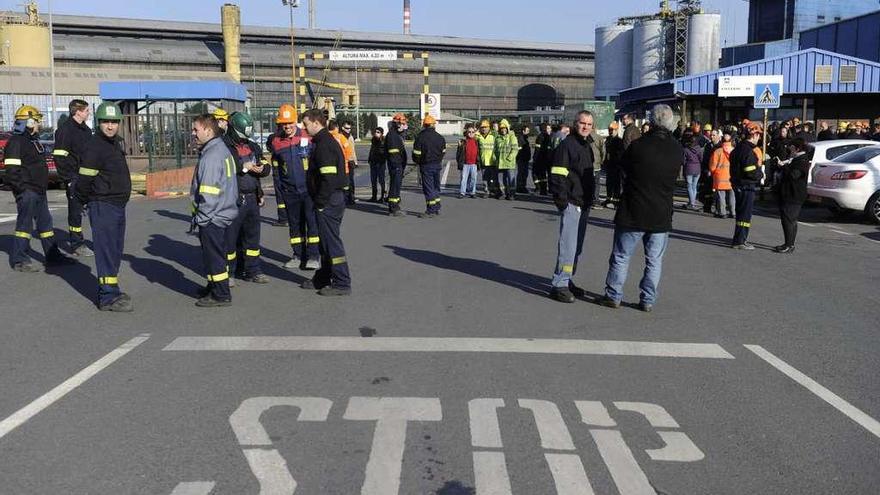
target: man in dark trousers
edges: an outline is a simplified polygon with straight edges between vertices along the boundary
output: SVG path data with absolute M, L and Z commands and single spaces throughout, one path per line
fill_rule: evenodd
M 48 167 L 44 155 L 45 151 L 39 140 L 40 123 L 43 117 L 35 107 L 24 105 L 16 111 L 11 137 L 4 148 L 5 181 L 11 188 L 16 203 L 17 217 L 10 258 L 10 264 L 15 271 L 30 273 L 37 272 L 41 269 L 33 264 L 28 253 L 30 241 L 35 223 L 42 246 L 47 266 L 70 263 L 72 260 L 61 253 L 55 240 L 52 219 L 49 209 L 46 191 L 48 186 Z
M 413 161 L 418 165 L 426 204 L 426 212 L 420 216 L 423 218 L 432 218 L 439 215 L 441 207 L 440 195 L 442 162 L 446 149 L 446 140 L 435 130 L 436 119 L 428 113 L 423 120 L 423 129 L 416 138 L 413 147 Z
M 126 207 L 131 195 L 131 178 L 124 151 L 122 140 L 118 135 L 122 114 L 119 106 L 105 101 L 95 110 L 99 129 L 90 139 L 85 147 L 78 173 L 79 177 L 75 180 L 76 188 L 74 193 L 79 203 L 88 205 L 88 211 L 92 232 L 99 291 L 97 305 L 101 311 L 130 312 L 134 309 L 130 296 L 121 291 L 118 278 L 121 259 L 123 254 L 126 223 Z
M 630 260 L 640 240 L 644 247 L 646 266 L 640 285 L 640 310 L 650 313 L 656 300 L 661 274 L 663 256 L 667 247 L 669 232 L 672 228 L 673 198 L 677 178 L 683 163 L 683 149 L 671 132 L 675 127 L 673 110 L 667 105 L 656 105 L 651 112 L 652 131 L 631 144 L 623 156 L 621 162 L 626 178 L 619 208 L 616 213 L 613 245 L 606 282 L 605 294 L 597 302 L 605 307 L 618 308 L 622 299 Z
M 192 134 L 200 149 L 199 160 L 195 170 L 191 187 L 193 218 L 193 223 L 199 227 L 199 236 L 202 247 L 202 256 L 208 284 L 199 294 L 196 306 L 203 307 L 218 307 L 231 305 L 231 297 L 227 262 L 226 231 L 238 215 L 238 194 L 237 179 L 235 175 L 236 162 L 222 138 L 222 131 L 217 121 L 212 115 L 204 114 L 193 119 Z
M 519 143 L 519 150 L 516 157 L 517 168 L 516 185 L 515 193 L 520 194 L 528 194 L 527 184 L 529 173 L 529 164 L 532 155 L 531 146 L 529 141 L 530 133 L 530 128 L 528 124 L 524 124 L 521 131 L 517 136 Z M 533 171 L 533 182 L 535 180 Z
M 748 242 L 748 237 L 756 192 L 761 180 L 764 176 L 763 171 L 763 154 L 758 144 L 764 132 L 760 124 L 749 123 L 746 129 L 748 136 L 735 147 L 730 156 L 731 179 L 736 201 L 736 225 L 731 248 L 741 250 L 755 250 L 754 246 Z
M 385 169 L 386 165 L 384 128 L 378 127 L 373 130 L 371 142 L 371 146 L 368 157 L 368 161 L 370 169 L 370 174 L 372 193 L 369 202 L 382 202 L 386 201 Z
M 535 193 L 541 195 L 547 195 L 547 176 L 552 160 L 553 154 L 551 130 L 552 130 L 550 123 L 543 123 L 539 125 L 540 131 L 535 141 L 532 171 L 533 180 L 535 187 Z
M 86 144 L 92 136 L 92 131 L 86 123 L 90 116 L 90 107 L 87 101 L 75 99 L 69 103 L 69 117 L 63 121 L 55 132 L 55 139 L 54 148 L 52 153 L 59 173 L 65 182 L 68 205 L 68 247 L 72 255 L 79 257 L 88 257 L 94 254 L 84 243 L 82 223 L 83 213 L 83 207 L 75 193 L 78 170 L 83 163 L 83 155 Z
M 407 155 L 404 142 L 404 138 L 407 128 L 407 118 L 401 113 L 397 113 L 389 124 L 389 131 L 385 139 L 385 151 L 389 175 L 389 183 L 388 204 L 390 216 L 401 217 L 405 215 L 401 209 L 401 190 L 404 170 L 407 163 Z
M 801 138 L 795 138 L 788 143 L 791 160 L 780 162 L 781 174 L 781 179 L 778 185 L 779 207 L 780 215 L 784 236 L 784 243 L 774 248 L 774 252 L 786 254 L 794 252 L 798 226 L 798 220 L 801 209 L 807 197 L 807 178 L 812 158 L 808 144 Z
M 349 183 L 345 168 L 346 162 L 341 148 L 326 128 L 327 121 L 321 109 L 313 109 L 306 112 L 303 117 L 303 125 L 312 138 L 313 146 L 309 160 L 310 166 L 307 172 L 308 187 L 314 206 L 320 235 L 321 267 L 316 272 L 312 280 L 305 280 L 301 286 L 305 289 L 318 289 L 318 293 L 323 296 L 336 296 L 349 295 L 351 291 L 351 282 L 348 264 L 340 230 L 346 204 L 344 187 Z
M 602 166 L 604 170 L 606 179 L 606 196 L 603 206 L 607 208 L 615 208 L 620 197 L 621 187 L 621 174 L 622 158 L 624 151 L 623 140 L 618 134 L 619 125 L 616 121 L 612 121 L 609 126 L 608 131 L 608 137 L 604 140 L 605 152 L 605 158 Z

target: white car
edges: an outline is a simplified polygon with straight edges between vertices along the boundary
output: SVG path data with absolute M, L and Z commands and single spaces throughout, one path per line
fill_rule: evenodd
M 814 150 L 810 173 L 808 176 L 808 183 L 812 181 L 812 167 L 816 164 L 831 161 L 840 156 L 851 151 L 868 146 L 878 145 L 878 141 L 850 139 L 844 139 L 842 140 L 832 140 L 810 143 Z
M 817 163 L 812 167 L 811 177 L 812 181 L 808 186 L 809 199 L 826 205 L 834 211 L 851 210 L 864 212 L 874 223 L 880 223 L 880 143 L 873 146 L 864 147 L 839 156 L 830 162 Z

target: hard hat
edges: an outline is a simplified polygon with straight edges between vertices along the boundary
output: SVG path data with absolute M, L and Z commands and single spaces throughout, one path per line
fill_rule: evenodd
M 510 125 L 507 119 L 502 119 L 499 123 L 499 129 L 504 128 L 510 129 Z
M 253 133 L 253 119 L 247 112 L 234 112 L 229 117 L 229 121 L 230 127 L 237 136 L 242 139 L 246 139 L 251 137 Z
M 609 129 L 617 131 L 619 127 L 619 125 L 616 121 L 612 121 L 609 125 Z
M 488 128 L 490 127 L 490 123 L 489 120 L 482 120 L 480 124 L 480 128 Z
M 426 114 L 423 120 L 423 126 L 427 126 L 436 125 L 437 121 L 435 117 L 434 117 L 430 114 Z
M 223 109 L 218 107 L 218 108 L 214 110 L 212 114 L 215 119 L 220 120 L 224 120 L 228 121 L 229 120 L 229 116 L 228 112 Z
M 408 121 L 406 117 L 403 113 L 397 113 L 393 116 L 392 121 L 397 123 L 400 124 L 407 124 Z
M 280 106 L 276 120 L 276 124 L 295 124 L 298 119 L 298 115 L 296 109 L 292 105 L 284 104 Z
M 35 107 L 28 105 L 23 105 L 15 112 L 15 120 L 32 120 L 36 122 L 42 122 L 43 115 Z
M 707 123 L 707 124 L 704 125 L 703 128 L 704 131 L 711 131 L 713 130 L 713 126 L 712 125 Z
M 98 121 L 104 120 L 109 121 L 121 121 L 123 117 L 121 109 L 113 102 L 104 102 L 96 108 L 95 117 Z

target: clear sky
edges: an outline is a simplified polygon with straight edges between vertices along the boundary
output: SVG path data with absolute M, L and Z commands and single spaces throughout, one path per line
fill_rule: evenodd
M 655 12 L 660 2 L 655 0 L 412 0 L 413 13 L 412 30 L 414 34 L 461 36 L 485 38 L 593 44 L 595 27 L 613 22 L 617 17 Z M 53 9 L 56 13 L 149 19 L 218 22 L 220 6 L 224 3 L 236 3 L 241 7 L 243 23 L 249 25 L 288 26 L 288 11 L 279 0 L 53 0 Z M 402 0 L 315 0 L 317 4 L 317 28 L 360 31 L 402 32 Z M 745 0 L 704 0 L 704 10 L 722 13 L 722 46 L 745 43 L 748 5 Z M 295 11 L 296 25 L 307 27 L 307 0 L 300 0 L 301 7 Z M 0 0 L 0 10 L 22 10 L 23 0 Z M 41 12 L 47 8 L 48 0 L 39 0 Z

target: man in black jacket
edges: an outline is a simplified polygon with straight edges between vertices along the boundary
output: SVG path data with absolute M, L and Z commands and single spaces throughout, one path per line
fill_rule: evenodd
M 133 308 L 130 296 L 120 290 L 118 276 L 123 250 L 126 222 L 125 208 L 131 194 L 131 179 L 121 140 L 117 135 L 122 116 L 119 106 L 105 101 L 96 110 L 99 129 L 86 145 L 76 181 L 75 195 L 82 204 L 87 204 L 95 251 L 95 261 L 99 287 L 97 305 L 100 311 L 131 312 Z
M 789 161 L 780 162 L 781 178 L 778 188 L 780 217 L 784 235 L 784 243 L 774 248 L 777 253 L 794 253 L 798 226 L 798 216 L 807 197 L 807 179 L 812 158 L 808 144 L 802 138 L 795 138 L 787 143 L 791 157 Z
M 582 251 L 594 185 L 593 164 L 593 154 L 589 138 L 593 130 L 594 118 L 591 112 L 582 111 L 577 114 L 571 134 L 559 144 L 555 151 L 549 179 L 551 193 L 560 215 L 560 232 L 557 261 L 551 283 L 550 297 L 560 302 L 573 303 L 576 297 L 583 297 L 584 291 L 573 284 L 572 278 L 576 272 L 578 259 Z
M 533 180 L 536 194 L 543 195 L 547 195 L 547 177 L 548 171 L 551 165 L 553 155 L 551 129 L 552 130 L 550 123 L 542 123 L 539 127 L 541 131 L 535 141 L 532 171 Z
M 417 136 L 413 145 L 413 161 L 418 165 L 424 194 L 426 202 L 426 211 L 421 218 L 433 218 L 440 214 L 441 202 L 440 196 L 442 160 L 446 151 L 446 140 L 435 130 L 436 119 L 428 113 L 423 120 L 423 129 Z
M 763 154 L 758 144 L 763 134 L 763 128 L 758 123 L 749 123 L 746 129 L 748 134 L 746 139 L 742 140 L 730 154 L 731 179 L 736 201 L 736 225 L 731 247 L 740 250 L 755 250 L 754 246 L 748 242 L 748 237 L 756 191 L 763 176 Z
M 5 181 L 11 188 L 16 202 L 17 216 L 13 242 L 10 257 L 10 264 L 15 271 L 30 273 L 41 271 L 32 262 L 28 254 L 29 245 L 35 222 L 42 245 L 47 265 L 70 263 L 71 260 L 62 254 L 58 248 L 54 235 L 54 231 L 46 193 L 48 185 L 48 167 L 44 155 L 45 151 L 39 140 L 39 128 L 43 116 L 33 106 L 23 106 L 16 111 L 13 132 L 6 145 L 4 151 L 6 172 Z
M 528 194 L 527 184 L 529 173 L 529 164 L 532 154 L 529 140 L 530 134 L 530 125 L 524 124 L 520 133 L 517 134 L 519 149 L 516 158 L 517 167 L 516 186 L 515 192 L 518 194 Z M 533 181 L 535 180 L 533 171 Z
M 640 310 L 650 312 L 656 300 L 661 275 L 662 261 L 668 242 L 668 232 L 672 229 L 673 197 L 677 176 L 683 164 L 683 148 L 671 132 L 675 127 L 673 110 L 667 105 L 656 105 L 651 112 L 652 131 L 631 144 L 623 156 L 622 165 L 626 178 L 619 208 L 615 216 L 615 228 L 613 245 L 606 282 L 605 295 L 598 300 L 599 304 L 613 308 L 618 308 L 622 299 L 630 259 L 640 240 L 644 247 L 646 266 L 640 285 Z
M 386 160 L 384 148 L 385 144 L 384 130 L 382 127 L 378 127 L 373 130 L 371 145 L 368 157 L 368 161 L 370 168 L 370 174 L 372 193 L 369 202 L 386 202 L 386 196 L 385 174 Z
M 320 238 L 321 267 L 316 272 L 312 280 L 306 280 L 301 286 L 306 289 L 319 289 L 318 294 L 325 296 L 336 296 L 351 294 L 351 283 L 348 265 L 340 231 L 346 203 L 344 189 L 348 184 L 345 159 L 341 148 L 336 140 L 325 127 L 327 122 L 322 110 L 313 109 L 306 112 L 303 117 L 303 125 L 312 138 L 313 148 L 310 155 L 310 165 L 307 173 L 308 189 L 314 203 Z
M 407 119 L 403 114 L 399 113 L 394 115 L 393 119 L 389 124 L 389 131 L 385 140 L 385 151 L 389 175 L 389 183 L 388 204 L 390 216 L 401 217 L 405 215 L 401 210 L 401 189 L 403 176 L 403 172 L 407 163 L 407 158 L 404 140 L 404 136 L 407 129 Z
M 55 133 L 54 149 L 52 153 L 58 170 L 65 183 L 68 203 L 68 247 L 73 255 L 79 257 L 88 257 L 94 254 L 84 243 L 82 224 L 83 212 L 83 206 L 74 194 L 79 167 L 83 164 L 82 158 L 86 144 L 92 136 L 92 131 L 86 124 L 90 115 L 90 108 L 88 102 L 80 99 L 73 99 L 69 105 L 69 117 L 61 123 Z

